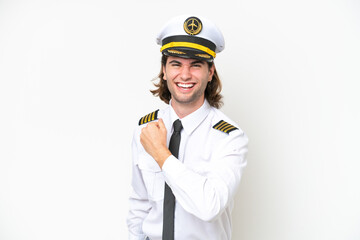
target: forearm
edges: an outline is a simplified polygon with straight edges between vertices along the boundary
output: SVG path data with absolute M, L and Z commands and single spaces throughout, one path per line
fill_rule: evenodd
M 170 186 L 177 200 L 184 209 L 190 213 L 205 221 L 210 221 L 218 216 L 222 212 L 234 195 L 239 184 L 243 167 L 245 166 L 245 162 L 241 160 L 237 161 L 233 161 L 233 158 L 228 160 L 232 164 L 226 165 L 209 164 L 207 169 L 202 169 L 205 173 L 199 173 L 189 168 L 174 157 L 168 158 L 163 167 L 163 171 L 165 180 Z M 227 159 L 222 159 L 224 163 Z
M 168 157 L 172 155 L 168 148 L 166 147 L 161 147 L 163 148 L 158 148 L 152 155 L 152 156 L 159 166 L 161 169 L 163 166 L 163 165 Z

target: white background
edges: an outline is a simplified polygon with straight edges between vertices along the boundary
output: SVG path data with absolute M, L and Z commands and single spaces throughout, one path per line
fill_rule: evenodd
M 0 240 L 127 239 L 126 217 L 128 208 L 127 198 L 130 184 L 131 143 L 132 132 L 140 117 L 166 105 L 150 94 L 151 81 L 159 72 L 160 53 L 155 41 L 156 34 L 167 20 L 174 16 L 185 13 L 203 15 L 213 20 L 225 34 L 226 50 L 216 58 L 216 65 L 223 82 L 224 112 L 241 126 L 250 138 L 248 162 L 236 200 L 233 218 L 233 239 L 248 240 L 360 240 L 360 93 L 360 2 L 356 0 L 313 0 L 291 1 L 286 0 L 194 1 L 135 1 L 95 0 L 32 1 L 0 0 Z

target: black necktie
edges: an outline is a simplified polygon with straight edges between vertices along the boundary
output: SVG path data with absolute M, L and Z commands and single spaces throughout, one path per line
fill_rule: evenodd
M 162 239 L 165 240 L 173 240 L 174 238 L 174 216 L 175 202 L 175 198 L 170 187 L 168 186 L 166 182 L 165 183 L 164 203 L 163 214 L 163 232 Z M 179 147 L 181 138 L 180 132 L 182 128 L 182 126 L 181 122 L 178 118 L 173 124 L 174 130 L 172 135 L 170 139 L 169 148 L 169 149 L 173 156 L 177 157 L 178 158 Z

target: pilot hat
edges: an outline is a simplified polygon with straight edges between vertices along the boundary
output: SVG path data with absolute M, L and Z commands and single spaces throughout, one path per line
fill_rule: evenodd
M 160 50 L 164 55 L 167 55 L 185 58 L 192 58 L 212 62 L 216 56 L 216 54 L 222 51 L 225 46 L 224 38 L 221 32 L 214 23 L 204 17 L 189 15 L 181 15 L 172 19 L 165 25 L 157 36 L 156 40 L 158 45 L 162 46 Z

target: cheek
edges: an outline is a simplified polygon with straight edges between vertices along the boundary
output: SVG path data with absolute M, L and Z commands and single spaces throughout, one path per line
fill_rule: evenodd
M 172 85 L 174 85 L 172 81 L 168 80 L 166 80 L 165 83 L 169 91 L 172 92 L 174 88 L 174 86 Z
M 176 71 L 168 71 L 166 75 L 166 79 L 164 78 L 166 80 L 170 81 L 176 78 L 178 74 Z
M 203 84 L 207 84 L 212 78 L 211 74 L 208 72 L 200 72 L 202 73 L 197 73 L 196 76 L 196 78 L 200 80 L 202 83 Z

